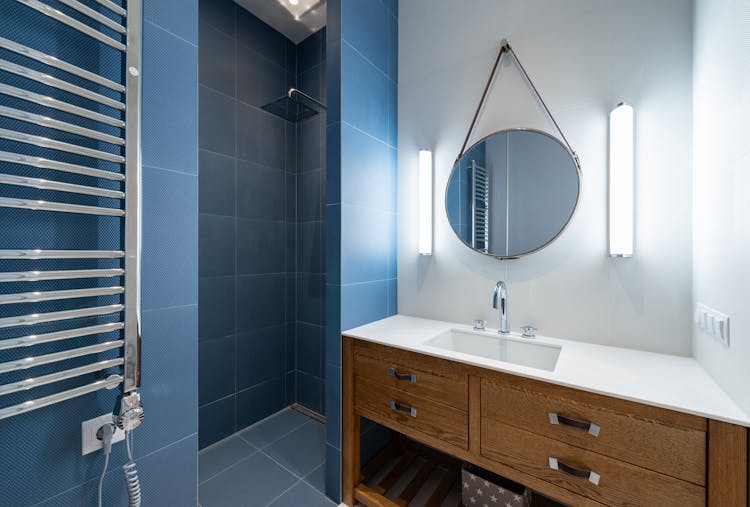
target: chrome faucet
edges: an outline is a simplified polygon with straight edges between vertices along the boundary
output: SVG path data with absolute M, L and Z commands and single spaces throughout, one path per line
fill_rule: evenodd
M 503 335 L 510 335 L 507 317 L 507 289 L 505 283 L 502 281 L 498 281 L 494 290 L 493 297 L 493 309 L 500 309 L 500 326 L 497 332 Z

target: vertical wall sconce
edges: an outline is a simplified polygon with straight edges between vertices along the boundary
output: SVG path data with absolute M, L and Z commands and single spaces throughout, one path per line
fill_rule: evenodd
M 418 197 L 418 244 L 419 254 L 428 256 L 432 255 L 433 245 L 433 186 L 432 182 L 433 176 L 432 152 L 428 150 L 419 150 Z
M 634 221 L 634 115 L 632 106 L 621 102 L 609 115 L 609 255 L 615 257 L 629 257 L 633 255 Z

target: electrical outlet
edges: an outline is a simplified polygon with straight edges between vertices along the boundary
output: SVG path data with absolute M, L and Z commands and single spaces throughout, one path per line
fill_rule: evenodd
M 697 302 L 694 317 L 695 322 L 699 329 L 705 334 L 712 337 L 726 347 L 730 347 L 730 323 L 729 316 L 700 303 Z
M 82 422 L 82 456 L 91 453 L 103 448 L 103 442 L 97 438 L 97 432 L 103 425 L 113 422 L 112 413 Z M 112 443 L 118 442 L 125 439 L 125 434 L 123 430 L 116 428 Z

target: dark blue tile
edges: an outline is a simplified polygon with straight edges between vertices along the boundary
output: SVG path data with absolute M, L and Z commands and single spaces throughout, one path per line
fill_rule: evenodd
M 308 323 L 321 325 L 323 318 L 323 308 L 324 284 L 323 275 L 308 273 L 303 273 L 298 275 L 297 280 L 297 315 L 299 321 Z
M 199 447 L 204 448 L 229 436 L 235 431 L 234 419 L 235 413 L 235 396 L 230 396 L 210 404 L 199 407 L 198 413 L 199 421 Z
M 296 371 L 287 371 L 284 376 L 284 392 L 285 400 L 284 404 L 288 406 L 296 402 Z
M 397 84 L 392 81 L 389 85 L 388 108 L 388 136 L 386 139 L 387 143 L 392 147 L 397 147 L 398 143 L 398 97 Z
M 297 179 L 298 183 L 298 220 L 302 222 L 320 220 L 322 216 L 323 210 L 322 183 L 323 172 L 321 169 L 300 174 Z
M 199 388 L 198 392 L 200 405 L 202 406 L 234 393 L 235 383 L 234 359 L 235 355 L 235 336 L 231 336 L 205 340 L 199 342 L 199 361 Z
M 325 89 L 323 86 L 323 77 L 325 69 L 324 62 L 321 61 L 319 64 L 299 74 L 298 77 L 297 87 L 306 94 L 325 104 Z
M 341 368 L 330 364 L 326 364 L 326 382 L 325 386 L 326 408 L 326 441 L 338 448 L 341 448 L 341 419 L 342 415 L 341 408 Z
M 240 433 L 240 437 L 256 447 L 260 448 L 264 448 L 280 439 L 309 422 L 309 418 L 294 410 L 290 409 L 286 409 L 251 427 Z
M 228 96 L 224 95 L 204 86 L 199 86 L 200 125 L 199 136 L 199 147 L 203 149 L 231 156 L 235 156 L 235 108 L 236 101 Z
M 237 348 L 235 361 L 237 370 L 237 389 L 242 390 L 271 379 L 283 376 L 285 372 L 285 346 L 284 325 L 267 328 L 256 332 L 238 334 L 237 339 Z
M 297 147 L 297 131 L 296 124 L 289 122 L 285 122 L 285 149 L 286 147 L 284 170 L 290 173 L 296 173 L 297 155 L 298 150 Z
M 342 160 L 341 153 L 341 135 L 342 123 L 329 124 L 326 128 L 326 175 L 325 198 L 326 205 L 340 204 L 342 196 L 341 193 L 341 164 Z
M 335 502 L 339 502 L 341 498 L 341 451 L 327 443 L 326 448 L 326 469 L 325 494 Z
M 198 457 L 198 480 L 202 483 L 235 464 L 253 455 L 258 450 L 241 438 L 235 436 L 227 439 L 201 451 Z
M 280 497 L 270 504 L 270 507 L 298 507 L 303 505 L 306 507 L 335 507 L 336 505 L 321 492 L 305 482 L 299 482 Z
M 280 377 L 256 385 L 250 388 L 237 393 L 237 402 L 236 425 L 238 429 L 244 428 L 281 410 L 284 406 L 284 390 L 283 379 Z
M 210 276 L 227 276 L 235 274 L 235 218 L 230 216 L 200 214 L 199 219 L 199 273 L 201 277 Z
M 359 0 L 355 1 L 343 1 L 341 13 L 342 19 L 342 38 L 353 46 L 384 73 L 388 73 L 388 59 L 389 47 L 388 43 L 390 18 L 387 7 L 379 0 Z
M 279 169 L 283 169 L 286 151 L 285 138 L 285 120 L 262 110 L 242 103 L 237 103 L 237 156 L 244 160 L 261 164 L 268 167 Z
M 354 206 L 342 205 L 341 244 L 341 280 L 344 284 L 386 279 L 389 271 L 388 267 L 389 255 L 394 248 L 392 231 L 393 225 L 393 213 Z
M 326 45 L 326 94 L 327 98 L 326 102 L 327 108 L 326 112 L 328 124 L 336 123 L 341 121 L 341 52 L 342 44 L 340 39 Z
M 323 387 L 320 378 L 311 376 L 298 369 L 296 378 L 297 402 L 304 407 L 317 413 L 322 413 L 322 407 Z
M 285 286 L 284 281 L 286 277 L 282 274 L 275 275 L 244 275 L 238 277 L 237 296 L 237 306 L 238 310 L 237 317 L 238 324 L 237 329 L 241 332 L 257 330 L 271 326 L 283 324 L 285 317 Z
M 200 27 L 199 66 L 199 84 L 235 98 L 236 61 L 235 54 L 235 43 L 232 37 L 201 20 Z
M 391 211 L 395 201 L 396 187 L 395 172 L 391 167 L 392 158 L 389 147 L 381 141 L 361 132 L 346 124 L 342 126 L 341 135 L 342 156 L 341 161 L 341 194 L 342 203 L 349 204 L 387 211 Z
M 236 11 L 237 37 L 238 42 L 254 50 L 261 55 L 283 67 L 285 67 L 287 46 L 287 39 L 281 34 L 252 14 L 244 9 L 241 8 Z
M 202 507 L 253 507 L 267 504 L 279 496 L 297 482 L 297 478 L 275 463 L 269 458 L 261 453 L 256 454 L 201 485 L 199 489 L 199 502 Z
M 311 35 L 302 41 L 297 46 L 297 55 L 298 73 L 301 74 L 319 64 L 324 59 L 325 53 L 325 36 L 326 38 L 325 28 Z
M 320 116 L 316 116 L 297 123 L 297 147 L 298 151 L 297 158 L 297 166 L 298 172 L 305 172 L 317 169 L 322 169 L 324 160 L 321 153 L 322 140 L 322 131 L 324 124 Z
M 341 329 L 340 325 L 341 321 L 341 286 L 333 284 L 326 284 L 326 304 L 325 345 L 325 358 L 327 363 L 339 366 L 341 365 Z
M 312 472 L 306 476 L 304 480 L 309 484 L 314 487 L 317 491 L 322 492 L 325 490 L 325 463 L 322 464 Z
M 180 506 L 191 506 L 196 504 L 197 464 L 197 437 L 193 436 L 182 440 L 149 455 L 137 460 L 137 464 L 141 485 L 143 505 Z M 122 479 L 122 470 L 116 470 L 120 478 L 119 488 L 125 489 Z M 164 487 L 168 484 L 173 485 L 179 485 L 179 487 Z
M 285 191 L 285 173 L 277 168 L 271 168 L 245 161 L 239 160 L 237 166 L 237 212 L 239 217 L 253 219 L 276 220 L 283 220 L 285 216 L 285 201 L 288 197 Z
M 198 272 L 197 201 L 197 177 L 144 166 L 143 175 L 142 286 L 142 305 L 144 310 L 196 304 L 198 297 L 197 276 Z
M 277 62 L 272 62 L 255 51 L 243 45 L 239 45 L 237 49 L 237 96 L 239 100 L 256 107 L 261 107 L 285 95 L 288 89 L 287 73 L 285 67 Z
M 199 17 L 201 22 L 205 22 L 233 37 L 235 32 L 235 3 L 231 0 L 199 0 Z
M 198 62 L 197 47 L 188 43 L 149 23 L 144 23 L 144 47 L 149 49 L 143 51 L 143 79 L 142 150 L 143 164 L 197 175 L 197 148 L 195 141 L 198 130 L 198 112 L 196 103 Z
M 152 452 L 177 440 L 197 432 L 197 397 L 198 371 L 197 322 L 198 306 L 194 305 L 160 310 L 143 312 L 143 327 L 142 356 L 147 359 L 142 362 L 141 376 L 142 380 L 141 394 L 148 407 L 148 423 L 141 426 L 134 441 L 134 450 L 137 457 Z
M 323 328 L 318 325 L 313 325 L 301 323 L 297 327 L 297 368 L 307 374 L 318 378 L 322 377 L 322 368 L 323 338 L 322 334 Z
M 388 141 L 388 98 L 390 91 L 390 80 L 344 41 L 342 45 L 341 120 L 362 130 L 376 138 Z
M 311 421 L 262 450 L 287 469 L 299 477 L 303 477 L 307 475 L 324 462 L 325 433 L 323 425 L 315 421 Z
M 234 216 L 235 212 L 235 160 L 231 157 L 203 150 L 199 150 L 199 212 L 218 215 Z
M 340 264 L 341 256 L 341 206 L 337 204 L 335 205 L 327 205 L 325 209 L 325 242 L 324 246 L 325 258 L 325 269 L 328 283 L 338 284 L 341 280 Z
M 397 18 L 398 18 L 398 0 L 388 0 L 389 11 L 391 15 Z
M 296 243 L 297 255 L 297 270 L 301 272 L 320 273 L 324 270 L 321 222 L 302 222 L 297 227 L 298 239 Z
M 382 319 L 388 316 L 387 309 L 387 281 L 376 281 L 342 286 L 341 321 L 342 330 L 345 331 L 352 328 Z
M 286 228 L 285 222 L 272 222 L 268 221 L 237 219 L 237 274 L 283 273 L 286 269 L 285 262 Z
M 285 200 L 285 210 L 284 219 L 288 224 L 292 224 L 296 221 L 297 213 L 297 175 L 290 172 L 285 172 L 284 176 L 285 178 L 285 184 L 284 186 L 286 191 Z
M 199 278 L 199 336 L 201 340 L 229 335 L 235 332 L 235 285 L 236 281 L 234 276 L 218 277 Z

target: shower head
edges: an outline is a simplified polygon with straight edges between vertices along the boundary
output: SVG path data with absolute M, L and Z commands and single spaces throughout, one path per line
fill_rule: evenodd
M 290 88 L 287 94 L 268 104 L 261 108 L 288 121 L 294 123 L 319 114 L 319 112 L 308 104 L 312 104 L 318 108 L 324 110 L 326 109 L 325 105 L 308 95 L 294 88 Z

